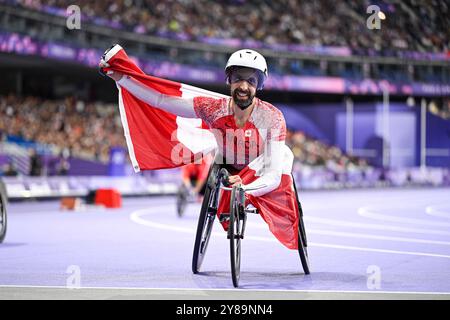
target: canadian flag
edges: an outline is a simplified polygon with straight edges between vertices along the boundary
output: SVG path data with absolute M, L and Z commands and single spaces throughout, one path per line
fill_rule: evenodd
M 201 160 L 202 156 L 215 152 L 217 145 L 215 137 L 206 124 L 200 119 L 191 119 L 180 117 L 157 108 L 146 103 L 134 96 L 124 88 L 118 86 L 120 115 L 131 161 L 135 171 L 173 168 Z M 299 211 L 291 173 L 293 161 L 293 155 L 290 149 L 286 146 L 283 172 L 281 182 L 278 188 L 262 196 L 256 197 L 249 195 L 248 199 L 257 209 L 271 231 L 280 242 L 290 249 L 298 249 L 298 221 Z M 194 97 L 198 96 L 220 98 L 225 96 L 220 94 L 192 86 L 147 75 L 138 67 L 119 45 L 115 45 L 111 50 L 106 53 L 104 59 L 109 65 L 104 71 L 113 70 L 131 76 L 145 85 L 164 94 L 182 97 Z M 239 175 L 245 185 L 260 177 L 264 167 L 264 155 L 262 154 L 240 171 Z M 230 193 L 223 190 L 219 207 L 218 214 L 228 211 Z M 227 230 L 227 224 L 223 222 L 223 227 Z
M 119 94 L 119 108 L 130 158 L 135 171 L 161 169 L 178 167 L 201 159 L 203 155 L 213 152 L 217 147 L 215 138 L 206 125 L 201 119 L 183 118 L 149 105 L 134 96 L 124 88 L 118 86 Z M 164 94 L 182 97 L 208 96 L 217 98 L 225 96 L 220 94 L 180 83 L 147 75 L 129 58 L 121 46 L 115 45 L 105 56 L 104 60 L 111 66 L 103 71 L 113 70 L 131 76 L 146 85 Z

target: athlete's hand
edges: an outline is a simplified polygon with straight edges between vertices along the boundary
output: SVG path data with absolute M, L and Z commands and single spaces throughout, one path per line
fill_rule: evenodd
M 123 74 L 119 72 L 110 70 L 106 72 L 106 75 L 113 79 L 114 81 L 118 81 L 122 78 Z M 109 64 L 102 59 L 101 59 L 99 64 L 99 68 L 106 68 L 110 66 Z M 103 73 L 105 74 L 104 71 Z
M 230 178 L 228 179 L 231 186 L 232 187 L 237 186 L 241 186 L 242 184 L 242 180 L 239 175 L 233 175 L 228 177 Z
M 119 72 L 115 71 L 109 71 L 105 74 L 108 76 L 114 80 L 114 81 L 118 81 L 122 78 L 123 74 Z

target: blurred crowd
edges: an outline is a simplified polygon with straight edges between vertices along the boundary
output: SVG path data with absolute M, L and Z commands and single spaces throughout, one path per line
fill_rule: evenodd
M 428 111 L 435 115 L 447 120 L 450 119 L 450 98 L 446 98 L 448 99 L 444 99 L 442 104 L 438 104 L 434 101 L 431 102 L 428 107 Z
M 331 172 L 338 174 L 357 169 L 363 170 L 370 167 L 365 159 L 349 155 L 345 153 L 337 147 L 328 145 L 316 139 L 307 136 L 304 132 L 298 131 L 288 131 L 287 134 L 286 143 L 291 149 L 293 151 L 295 159 L 294 161 L 302 165 L 302 167 L 321 167 L 326 169 Z
M 61 100 L 44 100 L 34 97 L 18 97 L 10 94 L 9 96 L 0 96 L 0 132 L 4 137 L 11 136 L 28 141 L 50 146 L 58 154 L 62 155 L 57 171 L 61 174 L 67 173 L 68 156 L 98 161 L 105 163 L 109 161 L 110 149 L 117 146 L 126 147 L 118 109 L 113 104 L 95 103 L 87 103 L 81 100 L 71 97 Z M 288 131 L 286 143 L 290 146 L 295 156 L 295 161 L 303 166 L 316 167 L 323 167 L 332 172 L 337 173 L 343 172 L 356 167 L 363 168 L 368 166 L 365 160 L 348 156 L 335 146 L 329 146 L 298 131 Z M 30 160 L 30 175 L 41 175 L 43 165 L 35 151 L 30 149 L 29 154 Z M 14 175 L 18 174 L 10 163 L 2 169 L 4 175 Z
M 105 163 L 109 161 L 110 146 L 125 146 L 123 131 L 118 113 L 114 105 L 101 103 L 87 103 L 72 97 L 61 100 L 45 100 L 35 97 L 18 97 L 14 95 L 0 96 L 0 131 L 9 136 L 19 137 L 25 141 L 31 141 L 52 146 L 56 153 L 68 155 L 85 159 L 97 160 Z
M 450 6 L 449 1 L 433 0 L 383 0 L 371 1 L 367 0 L 347 1 L 319 0 L 310 1 L 288 0 L 168 0 L 100 0 L 96 1 L 76 0 L 77 4 L 86 18 L 94 21 L 103 20 L 119 25 L 130 31 L 160 36 L 180 36 L 184 39 L 197 40 L 207 37 L 261 41 L 267 44 L 297 44 L 313 46 L 344 46 L 352 49 L 361 54 L 370 54 L 374 51 L 378 54 L 389 54 L 394 51 L 445 52 L 449 51 L 450 28 L 449 24 Z M 75 3 L 71 0 L 9 0 L 30 8 L 39 9 L 50 6 L 64 9 Z M 378 5 L 387 18 L 381 21 L 381 30 L 369 30 L 366 25 L 368 5 Z

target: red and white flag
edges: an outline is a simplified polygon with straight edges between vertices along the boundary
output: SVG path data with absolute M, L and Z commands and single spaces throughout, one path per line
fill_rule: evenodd
M 180 117 L 157 108 L 146 103 L 134 96 L 123 87 L 118 86 L 119 94 L 119 105 L 121 118 L 131 161 L 135 171 L 173 168 L 200 160 L 202 156 L 214 152 L 217 148 L 216 139 L 205 123 L 200 119 L 193 119 Z M 280 242 L 290 249 L 298 249 L 298 220 L 299 212 L 291 174 L 293 159 L 293 154 L 286 145 L 283 172 L 281 182 L 278 188 L 262 196 L 256 197 L 249 195 L 248 199 L 257 209 L 268 225 L 270 230 Z M 130 59 L 122 48 L 116 44 L 106 55 L 104 59 L 109 65 L 104 71 L 114 70 L 130 76 L 145 85 L 166 95 L 192 98 L 198 96 L 221 98 L 226 96 L 192 86 L 147 75 Z M 262 172 L 264 164 L 264 155 L 260 155 L 238 173 L 245 185 L 258 178 L 258 172 Z M 219 207 L 218 214 L 228 211 L 230 192 L 223 192 Z M 222 225 L 227 230 L 227 223 Z
M 200 162 L 202 156 L 211 153 L 218 147 L 213 134 L 208 129 L 207 125 L 200 119 L 186 118 L 180 117 L 160 109 L 153 107 L 134 96 L 123 87 L 118 86 L 119 94 L 119 104 L 121 119 L 124 128 L 127 145 L 132 164 L 135 171 L 161 169 L 178 167 L 196 161 Z M 190 98 L 197 96 L 204 96 L 218 98 L 224 95 L 176 82 L 147 75 L 131 60 L 120 46 L 116 45 L 105 55 L 105 60 L 110 66 L 103 71 L 113 70 L 131 76 L 145 85 L 167 95 Z

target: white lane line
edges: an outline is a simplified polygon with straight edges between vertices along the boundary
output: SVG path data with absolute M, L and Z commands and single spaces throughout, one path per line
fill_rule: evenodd
M 163 230 L 168 230 L 173 231 L 190 234 L 195 234 L 196 232 L 195 228 L 185 227 L 179 227 L 171 225 L 150 221 L 142 218 L 144 216 L 153 214 L 153 212 L 147 212 L 152 209 L 143 209 L 134 212 L 130 215 L 130 219 L 134 222 L 144 226 L 151 227 Z M 277 240 L 273 238 L 269 238 L 256 236 L 245 236 L 246 239 L 268 242 L 277 242 Z M 226 234 L 223 232 L 212 232 L 211 235 L 215 237 L 224 237 Z M 153 209 L 157 207 L 153 207 Z
M 439 217 L 448 218 L 450 219 L 450 208 L 447 204 L 447 206 L 427 206 L 425 209 L 426 214 L 433 216 Z M 448 210 L 443 211 L 440 207 L 443 207 L 447 209 Z
M 448 231 L 429 229 L 409 227 L 397 226 L 393 226 L 382 224 L 367 223 L 353 222 L 342 220 L 332 219 L 319 217 L 309 216 L 304 216 L 304 219 L 307 225 L 311 223 L 316 223 L 328 225 L 335 227 L 346 227 L 359 229 L 387 231 L 407 233 L 411 233 L 431 235 L 439 235 L 450 236 L 450 232 Z M 263 229 L 267 230 L 268 228 L 266 224 L 249 221 L 247 221 L 247 225 L 253 229 Z
M 320 223 L 333 226 L 347 227 L 363 229 L 388 231 L 410 233 L 426 234 L 433 235 L 450 235 L 450 232 L 445 231 L 428 229 L 407 227 L 393 226 L 381 224 L 371 224 L 345 221 L 325 218 L 317 217 L 303 216 L 306 222 Z
M 165 208 L 165 206 L 157 206 L 150 209 L 143 209 L 132 212 L 129 218 L 134 222 L 149 227 L 165 230 L 170 230 L 184 233 L 195 234 L 195 229 L 187 227 L 180 227 L 159 223 L 144 219 L 141 217 L 153 214 L 155 210 Z M 381 249 L 339 245 L 323 243 L 308 242 L 309 246 L 349 250 L 360 251 L 374 252 L 407 255 L 424 256 L 429 257 L 450 258 L 450 255 L 437 254 L 420 252 L 402 251 Z M 274 238 L 270 238 L 254 236 L 246 236 L 246 239 L 268 242 L 279 242 Z M 223 236 L 224 232 L 213 232 L 212 236 Z
M 435 221 L 431 221 L 423 219 L 406 218 L 394 216 L 383 214 L 377 212 L 373 209 L 369 207 L 362 207 L 358 209 L 358 214 L 361 216 L 377 220 L 392 222 L 405 223 L 423 226 L 445 227 L 450 228 L 450 223 Z
M 439 245 L 450 246 L 450 242 L 446 241 L 429 240 L 425 239 L 409 238 L 399 237 L 385 236 L 357 233 L 351 232 L 353 233 L 335 231 L 315 229 L 308 228 L 308 234 L 314 234 L 334 236 L 341 237 L 355 238 L 366 239 L 370 239 L 386 241 L 392 241 L 412 243 L 430 244 Z
M 164 291 L 179 290 L 196 292 L 200 293 L 207 291 L 212 291 L 243 292 L 242 289 L 220 288 L 186 288 L 168 287 L 164 288 L 142 287 L 100 287 L 96 286 L 92 287 L 90 286 L 75 288 L 69 288 L 65 286 L 28 285 L 0 285 L 0 288 L 20 288 L 24 289 L 28 288 L 33 289 L 66 289 L 72 291 L 87 289 L 98 290 L 135 290 L 139 291 L 146 290 Z M 290 290 L 282 289 L 245 289 L 245 293 L 270 292 L 280 292 L 285 293 L 288 291 L 293 293 L 297 292 L 302 293 L 357 293 L 380 294 L 399 294 L 416 295 L 420 294 L 427 295 L 450 295 L 450 292 L 428 291 L 388 291 L 374 290 L 368 291 L 360 290 L 362 291 L 354 290 L 318 290 L 288 289 Z
M 370 239 L 386 241 L 394 241 L 412 243 L 417 243 L 439 245 L 450 246 L 450 241 L 445 241 L 422 239 L 415 238 L 397 237 L 391 236 L 375 235 L 364 233 L 335 231 L 322 229 L 318 229 L 312 228 L 307 226 L 308 234 L 314 234 L 330 236 L 344 237 L 351 238 Z M 253 229 L 268 229 L 267 225 L 261 223 L 251 222 L 247 221 L 248 228 Z
M 435 254 L 429 253 L 418 252 L 404 251 L 391 250 L 374 248 L 367 248 L 350 246 L 346 246 L 330 244 L 316 243 L 312 243 L 308 242 L 308 246 L 310 245 L 318 247 L 332 248 L 336 249 L 340 249 L 360 251 L 362 251 L 384 253 L 404 255 L 424 256 L 429 257 L 446 258 L 450 259 L 450 255 Z

